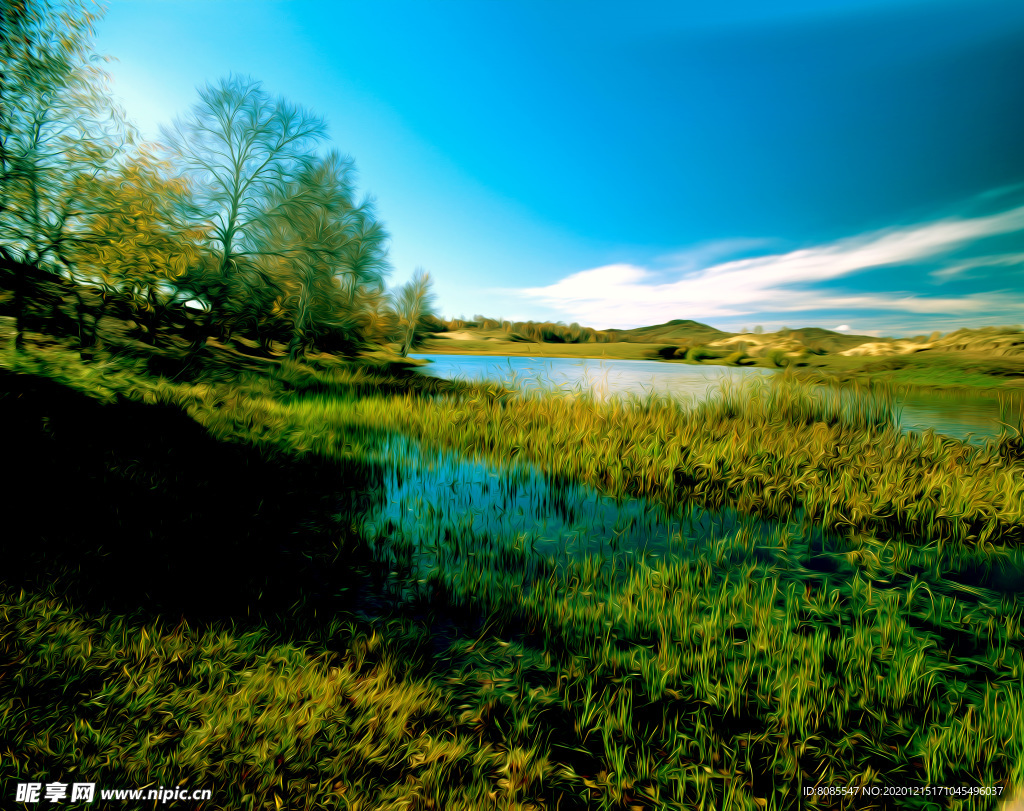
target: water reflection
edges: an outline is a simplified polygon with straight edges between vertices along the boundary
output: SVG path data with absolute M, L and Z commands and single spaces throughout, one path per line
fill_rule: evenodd
M 496 381 L 532 389 L 554 386 L 588 389 L 603 397 L 615 394 L 665 394 L 693 401 L 707 398 L 723 380 L 740 382 L 751 377 L 774 374 L 772 369 L 670 364 L 654 361 L 595 359 L 506 357 L 464 355 L 413 355 L 432 362 L 420 372 L 440 377 Z M 968 398 L 937 394 L 931 395 L 913 394 L 898 398 L 896 416 L 903 430 L 923 432 L 928 429 L 959 439 L 977 442 L 999 438 L 1006 424 L 1018 426 L 1021 418 L 1020 399 L 1015 405 L 992 398 Z
M 898 401 L 900 425 L 904 430 L 922 432 L 928 429 L 963 440 L 978 442 L 998 438 L 1006 426 L 1019 426 L 1021 421 L 1020 401 L 1012 402 L 988 398 L 970 398 L 933 395 L 912 394 L 903 396 Z
M 418 583 L 444 582 L 456 573 L 474 570 L 489 580 L 511 579 L 525 592 L 545 582 L 553 572 L 565 577 L 584 558 L 599 561 L 600 570 L 614 579 L 642 564 L 652 565 L 660 559 L 702 558 L 726 569 L 762 562 L 780 573 L 826 584 L 842 584 L 860 570 L 880 589 L 900 589 L 920 580 L 938 592 L 974 601 L 988 594 L 1016 594 L 1024 581 L 1024 554 L 1007 549 L 994 556 L 969 549 L 936 551 L 914 548 L 896 571 L 873 559 L 880 540 L 852 540 L 812 525 L 798 509 L 786 519 L 771 520 L 745 515 L 731 508 L 711 511 L 689 502 L 671 508 L 645 499 L 612 499 L 585 485 L 555 480 L 526 465 L 503 467 L 421 448 L 414 439 L 382 436 L 374 454 L 382 460 L 384 501 L 363 504 L 357 523 L 377 559 Z
M 531 391 L 552 387 L 591 390 L 601 397 L 617 394 L 636 394 L 642 396 L 649 393 L 703 399 L 724 380 L 737 381 L 773 373 L 771 369 L 755 368 L 669 364 L 657 361 L 556 358 L 503 357 L 464 355 L 413 355 L 431 361 L 430 366 L 422 369 L 423 373 L 450 379 L 485 380 L 519 386 Z
M 527 465 L 499 468 L 480 461 L 421 450 L 416 442 L 396 435 L 383 441 L 378 452 L 392 463 L 385 476 L 386 504 L 366 517 L 361 530 L 381 554 L 393 555 L 396 562 L 410 563 L 417 577 L 429 577 L 430 571 L 461 563 L 467 558 L 484 558 L 534 574 L 589 555 L 601 558 L 611 568 L 623 572 L 636 562 L 651 562 L 661 557 L 693 553 L 705 547 L 710 539 L 731 535 L 742 529 L 751 549 L 779 547 L 806 535 L 797 522 L 769 521 L 742 515 L 728 508 L 713 512 L 688 503 L 673 510 L 645 499 L 614 499 L 582 484 L 553 480 Z

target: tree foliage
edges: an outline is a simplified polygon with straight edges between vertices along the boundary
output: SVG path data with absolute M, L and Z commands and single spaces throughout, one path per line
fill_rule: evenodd
M 212 258 L 184 281 L 218 312 L 222 325 L 258 332 L 266 344 L 272 336 L 286 336 L 291 356 L 297 356 L 315 342 L 350 351 L 371 340 L 388 265 L 386 258 L 387 235 L 369 200 L 356 201 L 353 161 L 332 150 L 322 157 L 313 150 L 324 141 L 325 125 L 321 118 L 265 91 L 259 81 L 235 76 L 200 90 L 200 100 L 189 115 L 164 132 L 169 154 L 182 172 L 194 182 L 194 205 L 209 234 L 207 246 Z
M 372 201 L 356 202 L 353 161 L 332 151 L 325 157 L 314 160 L 304 168 L 292 183 L 268 197 L 267 205 L 271 213 L 263 219 L 254 242 L 263 277 L 279 291 L 275 303 L 277 317 L 289 327 L 289 353 L 294 358 L 319 336 L 355 346 L 366 327 L 362 303 L 382 286 L 387 269 L 386 252 L 387 234 L 375 217 Z
M 313 161 L 313 149 L 326 137 L 324 120 L 264 90 L 261 83 L 245 76 L 233 76 L 200 89 L 199 100 L 190 113 L 162 131 L 167 150 L 177 167 L 194 182 L 196 213 L 210 230 L 209 248 L 216 256 L 203 280 L 201 293 L 222 309 L 226 319 L 245 317 L 245 303 L 251 300 L 254 285 L 261 286 L 267 279 L 255 269 L 262 252 L 258 237 L 273 218 L 286 215 L 283 205 L 293 214 L 299 202 L 285 191 Z
M 96 176 L 110 165 L 132 137 L 132 130 L 106 90 L 106 75 L 97 66 L 91 48 L 96 14 L 74 1 L 56 6 L 23 0 L 0 3 L 0 256 L 0 270 L 13 281 L 19 345 L 22 337 L 25 296 L 40 273 L 55 273 L 68 263 L 83 205 L 84 179 Z
M 190 185 L 186 177 L 171 175 L 169 163 L 158 159 L 149 145 L 142 145 L 119 165 L 84 182 L 84 197 L 88 200 L 72 253 L 73 271 L 78 277 L 101 286 L 106 293 L 121 297 L 129 304 L 137 320 L 146 324 L 150 341 L 156 344 L 164 310 L 175 295 L 174 285 L 202 262 L 202 245 L 208 234 L 203 224 L 189 221 L 182 217 L 181 201 L 189 196 Z
M 612 342 L 614 338 L 612 333 L 581 326 L 575 322 L 567 326 L 561 322 L 514 322 L 506 320 L 489 318 L 478 314 L 474 316 L 472 322 L 461 319 L 451 319 L 441 322 L 437 331 L 462 329 L 468 326 L 484 330 L 501 330 L 507 333 L 511 340 L 529 342 L 566 343 L 593 343 Z

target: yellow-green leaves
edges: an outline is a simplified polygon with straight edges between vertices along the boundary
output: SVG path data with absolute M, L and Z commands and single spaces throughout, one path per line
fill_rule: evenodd
M 169 165 L 155 157 L 151 148 L 143 144 L 127 161 L 112 170 L 97 176 L 80 178 L 79 183 L 90 201 L 74 252 L 77 269 L 84 276 L 129 295 L 144 306 L 161 285 L 181 277 L 200 260 L 202 244 L 207 232 L 200 224 L 183 222 L 176 209 L 178 200 L 189 192 L 188 183 L 184 178 L 169 175 Z

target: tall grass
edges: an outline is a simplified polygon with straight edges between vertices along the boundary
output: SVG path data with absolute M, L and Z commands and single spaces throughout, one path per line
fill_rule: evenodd
M 896 427 L 890 395 L 841 389 L 819 391 L 787 378 L 753 379 L 742 388 L 731 387 L 694 408 L 664 397 L 595 399 L 584 393 L 522 393 L 480 386 L 468 392 L 351 396 L 343 391 L 250 400 L 248 408 L 259 408 L 277 436 L 282 430 L 298 432 L 325 454 L 333 453 L 330 438 L 351 430 L 391 430 L 413 435 L 432 447 L 449 448 L 495 460 L 524 459 L 550 474 L 588 483 L 614 496 L 647 496 L 671 502 L 692 498 L 713 506 L 729 502 L 745 512 L 783 516 L 798 508 L 827 528 L 915 537 L 925 544 L 952 543 L 980 544 L 1018 542 L 1024 535 L 1024 466 L 997 442 L 978 447 L 932 433 L 905 436 Z M 240 429 L 234 415 L 201 410 L 200 419 L 228 434 Z

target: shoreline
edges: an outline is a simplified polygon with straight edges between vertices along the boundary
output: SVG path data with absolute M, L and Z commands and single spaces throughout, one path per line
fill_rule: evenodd
M 862 371 L 844 358 L 841 366 L 833 362 L 822 362 L 819 357 L 814 365 L 778 367 L 766 362 L 743 364 L 722 363 L 720 358 L 697 362 L 676 358 L 667 359 L 656 356 L 663 344 L 617 343 L 546 344 L 533 342 L 503 342 L 482 340 L 458 341 L 432 339 L 426 342 L 411 355 L 460 355 L 501 357 L 525 357 L 632 361 L 639 360 L 672 365 L 732 368 L 758 368 L 790 373 L 800 378 L 823 384 L 850 386 L 888 385 L 900 390 L 995 397 L 1003 395 L 1024 397 L 1024 379 L 986 382 L 982 384 L 913 381 L 900 379 L 887 371 Z M 616 351 L 595 348 L 616 346 Z

